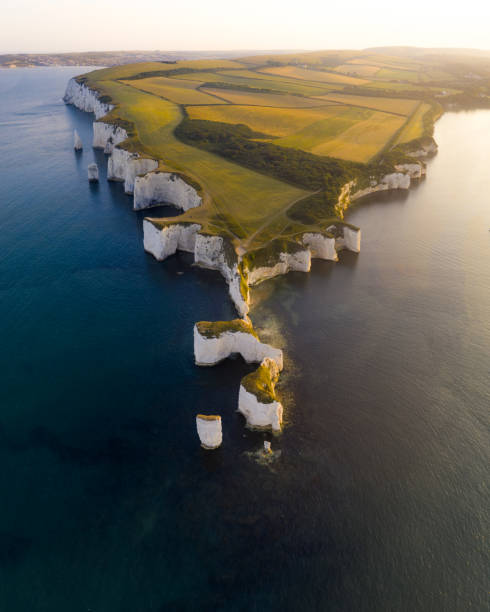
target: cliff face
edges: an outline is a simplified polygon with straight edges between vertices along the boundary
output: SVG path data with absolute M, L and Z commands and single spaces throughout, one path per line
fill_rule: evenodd
M 278 373 L 283 368 L 283 356 L 281 350 L 263 343 L 255 336 L 251 324 L 249 332 L 244 330 L 238 331 L 233 328 L 235 321 L 219 323 L 230 323 L 228 331 L 226 328 L 213 336 L 206 335 L 199 322 L 194 327 L 194 350 L 196 365 L 207 366 L 214 365 L 234 354 L 240 354 L 247 363 L 261 362 L 266 358 L 271 359 L 276 365 Z
M 265 280 L 293 271 L 309 272 L 311 267 L 311 254 L 309 249 L 305 249 L 294 253 L 281 252 L 276 262 L 272 265 L 262 266 L 248 270 L 248 283 L 250 286 L 255 285 Z
M 108 160 L 108 180 L 124 182 L 124 187 L 125 193 L 130 194 L 134 192 L 136 179 L 138 175 L 150 172 L 158 167 L 158 163 L 153 159 L 141 157 L 138 153 L 131 153 L 121 148 L 115 146 Z
M 69 82 L 63 99 L 66 103 L 71 104 L 86 112 L 94 112 L 96 119 L 101 118 L 113 109 L 113 105 L 101 102 L 100 102 L 98 93 L 90 89 L 84 84 L 78 83 L 73 77 Z
M 202 228 L 197 224 L 175 224 L 167 226 L 160 230 L 154 226 L 151 222 L 145 219 L 143 222 L 144 236 L 144 249 L 153 255 L 157 260 L 162 261 L 179 250 L 194 253 L 197 232 Z
M 186 211 L 190 209 L 201 205 L 202 201 L 201 197 L 197 194 L 196 190 L 179 177 L 176 173 L 158 172 L 150 172 L 144 176 L 138 176 L 135 181 L 134 188 L 134 209 L 137 210 L 147 208 L 160 203 L 167 203 Z
M 248 289 L 243 286 L 238 257 L 233 248 L 226 239 L 220 236 L 215 236 L 199 234 L 196 237 L 194 256 L 196 264 L 209 269 L 218 270 L 223 276 L 227 282 L 230 296 L 240 316 L 244 316 L 249 312 L 248 297 Z
M 93 147 L 107 151 L 109 142 L 111 146 L 110 150 L 112 151 L 112 147 L 122 142 L 128 138 L 127 132 L 123 128 L 104 122 L 93 122 Z
M 334 261 L 338 261 L 338 257 L 335 245 L 335 238 L 332 236 L 325 235 L 321 233 L 310 233 L 308 232 L 303 235 L 303 244 L 309 248 L 312 258 L 315 258 Z

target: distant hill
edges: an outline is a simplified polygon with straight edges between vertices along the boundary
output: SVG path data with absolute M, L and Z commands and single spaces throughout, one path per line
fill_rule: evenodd
M 85 52 L 42 54 L 0 54 L 0 67 L 7 68 L 35 67 L 40 66 L 96 66 L 107 67 L 138 62 L 174 62 L 179 60 L 208 59 L 216 59 L 242 56 L 246 53 L 255 55 L 263 52 L 255 50 L 244 52 L 243 50 L 239 51 L 162 51 L 156 50 L 154 51 L 137 51 Z M 279 54 L 293 52 L 277 50 L 273 52 Z

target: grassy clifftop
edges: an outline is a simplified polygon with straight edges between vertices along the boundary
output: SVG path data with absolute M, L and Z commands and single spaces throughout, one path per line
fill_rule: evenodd
M 229 237 L 235 246 L 250 250 L 302 231 L 321 230 L 341 213 L 337 203 L 343 184 L 355 178 L 362 183 L 393 170 L 394 164 L 406 160 L 405 155 L 431 139 L 434 122 L 444 109 L 465 102 L 484 106 L 490 103 L 490 60 L 473 63 L 470 57 L 452 59 L 417 54 L 410 58 L 374 52 L 331 51 L 318 53 L 249 57 L 236 60 L 201 60 L 170 63 L 152 62 L 125 65 L 94 71 L 79 78 L 116 107 L 103 120 L 124 127 L 130 136 L 124 147 L 158 159 L 161 169 L 177 172 L 203 195 L 203 205 L 182 215 L 180 221 L 200 223 L 204 231 Z

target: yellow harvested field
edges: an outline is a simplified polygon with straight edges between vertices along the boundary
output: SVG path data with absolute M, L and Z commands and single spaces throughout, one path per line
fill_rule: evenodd
M 350 105 L 369 108 L 386 112 L 399 114 L 407 116 L 412 113 L 419 103 L 418 100 L 379 97 L 371 96 L 358 96 L 346 94 L 336 94 L 332 93 L 317 98 L 322 100 Z
M 325 105 L 325 101 L 311 99 L 299 96 L 287 95 L 281 95 L 265 93 L 257 93 L 249 91 L 213 88 L 204 88 L 202 91 L 218 97 L 233 104 L 273 107 L 280 108 L 305 108 Z
M 405 121 L 405 117 L 364 109 L 365 110 L 344 107 L 344 113 L 340 112 L 336 118 L 331 117 L 313 124 L 292 136 L 275 141 L 275 144 L 304 150 L 315 154 L 362 162 L 367 162 L 384 148 L 389 141 L 401 127 Z
M 266 68 L 259 71 L 265 74 L 273 75 L 317 82 L 337 84 L 348 85 L 362 85 L 368 82 L 364 79 L 356 78 L 337 73 L 300 68 L 293 66 L 283 66 L 279 67 Z
M 295 133 L 310 125 L 328 117 L 334 118 L 340 113 L 339 107 L 326 106 L 308 109 L 296 109 L 263 107 L 253 106 L 223 105 L 221 106 L 194 106 L 187 109 L 188 114 L 191 119 L 197 119 L 235 124 L 243 124 L 249 126 L 252 130 L 275 137 L 284 137 Z
M 153 77 L 150 78 L 126 81 L 121 81 L 132 87 L 164 98 L 172 102 L 183 105 L 202 104 L 225 104 L 224 101 L 197 90 L 198 83 L 190 81 L 179 81 L 164 77 Z
M 421 103 L 420 105 L 404 127 L 397 139 L 396 144 L 404 143 L 419 138 L 423 135 L 423 118 L 426 113 L 432 109 L 431 105 L 426 103 Z

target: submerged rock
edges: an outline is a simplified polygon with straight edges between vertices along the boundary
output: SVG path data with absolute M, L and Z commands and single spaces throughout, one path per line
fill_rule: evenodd
M 83 148 L 83 144 L 78 133 L 76 129 L 74 131 L 74 150 L 77 151 L 81 151 Z
M 88 178 L 89 182 L 98 182 L 99 180 L 99 174 L 98 167 L 96 163 L 93 163 L 88 166 Z
M 208 415 L 198 414 L 196 417 L 196 425 L 198 434 L 202 447 L 208 450 L 218 448 L 222 442 L 222 431 L 221 416 L 217 415 Z

